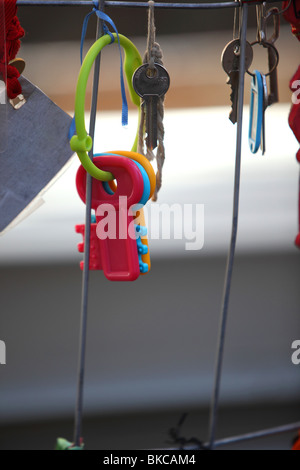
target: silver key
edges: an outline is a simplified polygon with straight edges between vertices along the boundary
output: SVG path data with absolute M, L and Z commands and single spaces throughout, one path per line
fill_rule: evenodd
M 239 68 L 240 46 L 240 39 L 234 39 L 227 44 L 223 50 L 221 58 L 222 67 L 227 74 L 228 78 L 226 83 L 231 86 L 231 93 L 230 97 L 231 101 L 231 110 L 229 115 L 229 119 L 234 123 L 236 123 L 237 119 L 238 88 L 239 78 Z M 248 70 L 251 65 L 253 58 L 253 52 L 252 47 L 248 41 L 246 42 L 245 69 Z
M 157 111 L 158 99 L 164 95 L 168 91 L 170 83 L 169 75 L 166 69 L 159 64 L 155 63 L 154 65 L 154 69 L 150 69 L 149 64 L 144 64 L 137 69 L 134 74 L 132 79 L 133 87 L 136 92 L 143 100 L 142 105 L 146 107 L 146 129 L 147 135 L 146 142 L 148 147 L 152 150 L 157 147 Z

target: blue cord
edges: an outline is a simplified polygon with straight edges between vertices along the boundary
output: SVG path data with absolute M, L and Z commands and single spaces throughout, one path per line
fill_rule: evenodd
M 128 126 L 128 106 L 126 97 L 124 81 L 123 76 L 123 65 L 121 48 L 118 31 L 112 19 L 106 14 L 98 9 L 98 0 L 93 0 L 94 6 L 93 10 L 89 13 L 88 13 L 84 19 L 82 29 L 80 49 L 80 59 L 82 65 L 83 46 L 86 34 L 89 19 L 94 12 L 101 20 L 110 24 L 114 30 L 117 36 L 117 38 L 120 56 L 120 79 L 122 102 L 122 126 Z M 71 123 L 68 134 L 69 141 L 76 133 L 75 116 L 74 116 Z M 104 33 L 109 35 L 111 39 L 111 44 L 115 41 L 113 34 L 109 30 L 105 23 L 103 23 L 103 29 Z

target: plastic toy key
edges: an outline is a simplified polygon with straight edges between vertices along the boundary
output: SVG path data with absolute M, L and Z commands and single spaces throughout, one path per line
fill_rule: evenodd
M 116 150 L 118 151 L 111 151 L 107 153 L 109 153 L 121 155 L 125 156 L 141 164 L 145 170 L 148 176 L 150 184 L 150 194 L 149 199 L 151 198 L 154 192 L 156 183 L 156 178 L 155 173 L 151 164 L 145 156 L 133 151 Z M 136 215 L 136 223 L 142 227 L 145 227 L 145 220 L 143 208 L 141 208 Z M 144 263 L 147 263 L 148 267 L 148 273 L 151 266 L 149 251 L 147 253 L 141 254 L 141 258 Z M 142 244 L 148 246 L 148 240 L 147 235 L 141 235 L 140 238 Z M 144 272 L 140 274 L 145 274 Z
M 139 206 L 146 204 L 150 197 L 151 188 L 150 181 L 148 174 L 142 165 L 142 164 L 137 161 L 133 161 L 138 167 L 142 175 L 144 184 L 144 188 L 142 196 L 138 204 L 138 207 L 133 207 L 134 212 L 136 212 L 135 222 L 136 221 L 135 227 L 137 246 L 138 255 L 139 259 L 140 273 L 145 275 L 150 269 L 150 260 L 146 226 L 145 221 L 143 208 Z M 110 184 L 107 182 L 103 182 L 103 185 L 107 193 L 113 195 L 116 189 L 116 185 Z M 93 244 L 95 243 L 94 239 L 90 240 Z M 151 171 L 154 173 L 151 166 Z M 142 158 L 140 161 L 142 162 Z
M 114 194 L 109 194 L 101 181 L 93 179 L 92 190 L 92 206 L 96 214 L 96 224 L 92 224 L 93 228 L 92 240 L 95 258 L 91 257 L 92 266 L 98 266 L 91 269 L 103 269 L 106 279 L 117 281 L 133 281 L 140 275 L 139 259 L 134 221 L 134 205 L 138 204 L 141 199 L 144 189 L 143 177 L 137 165 L 130 159 L 122 156 L 113 155 L 97 156 L 93 161 L 96 166 L 112 173 L 117 181 L 117 186 Z M 85 202 L 86 180 L 86 171 L 81 165 L 77 171 L 76 184 L 80 198 Z M 83 245 L 78 248 L 82 251 Z
M 256 153 L 258 151 L 261 141 L 261 135 L 263 120 L 264 91 L 262 78 L 261 73 L 255 70 L 251 82 L 251 93 L 250 110 L 249 133 L 248 137 L 250 149 L 252 153 Z

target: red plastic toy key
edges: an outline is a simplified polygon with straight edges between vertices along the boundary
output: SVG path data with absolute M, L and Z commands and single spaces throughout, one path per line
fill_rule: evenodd
M 97 269 L 103 269 L 105 275 L 109 280 L 122 281 L 134 281 L 140 274 L 139 262 L 134 227 L 134 214 L 131 207 L 140 202 L 144 187 L 143 178 L 137 166 L 131 159 L 122 156 L 106 155 L 93 158 L 93 162 L 98 167 L 113 174 L 117 182 L 117 187 L 114 194 L 108 194 L 100 180 L 92 179 L 92 207 L 96 213 L 96 224 L 92 224 L 91 237 L 94 244 L 99 243 L 94 248 L 93 252 L 100 252 L 100 260 L 91 260 Z M 85 203 L 86 195 L 86 171 L 81 165 L 77 171 L 76 183 L 78 194 Z

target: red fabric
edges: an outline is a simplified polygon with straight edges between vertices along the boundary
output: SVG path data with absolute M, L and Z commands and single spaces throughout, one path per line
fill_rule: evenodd
M 295 98 L 289 114 L 288 122 L 295 136 L 300 144 L 300 94 L 299 89 L 300 87 L 297 82 L 296 84 L 297 80 L 300 84 L 300 64 L 298 69 L 290 81 L 289 87 L 294 94 L 295 92 Z M 296 158 L 300 164 L 300 148 L 297 153 Z
M 292 0 L 290 7 L 283 14 L 285 20 L 291 24 L 292 33 L 296 36 L 299 41 L 300 41 L 300 0 Z M 283 2 L 282 7 L 283 9 L 287 7 L 289 2 L 289 0 L 287 0 Z
M 290 110 L 288 121 L 291 128 L 300 145 L 300 98 L 299 87 L 298 83 L 294 83 L 298 80 L 300 83 L 300 64 L 298 69 L 290 81 L 289 87 L 293 93 L 297 92 L 295 96 L 295 100 L 293 97 L 293 104 Z M 295 243 L 298 248 L 300 248 L 300 178 L 299 181 L 299 197 L 298 202 L 299 232 L 295 240 Z M 296 158 L 300 164 L 300 147 L 297 153 Z
M 293 444 L 292 450 L 300 450 L 300 430 L 298 433 L 298 438 L 296 438 L 295 442 Z
M 18 78 L 20 75 L 16 68 L 12 65 L 8 65 L 10 61 L 14 59 L 20 47 L 20 38 L 24 36 L 24 30 L 21 26 L 16 14 L 17 13 L 16 0 L 0 0 L 0 72 L 7 86 L 7 93 L 8 97 L 13 99 L 21 93 L 21 87 L 19 83 Z
M 20 74 L 17 69 L 13 66 L 9 64 L 6 68 L 5 65 L 0 62 L 0 73 L 4 76 L 6 73 L 6 78 L 7 94 L 9 98 L 14 98 L 20 94 L 21 92 L 22 94 L 22 89 L 20 84 L 18 80 Z

